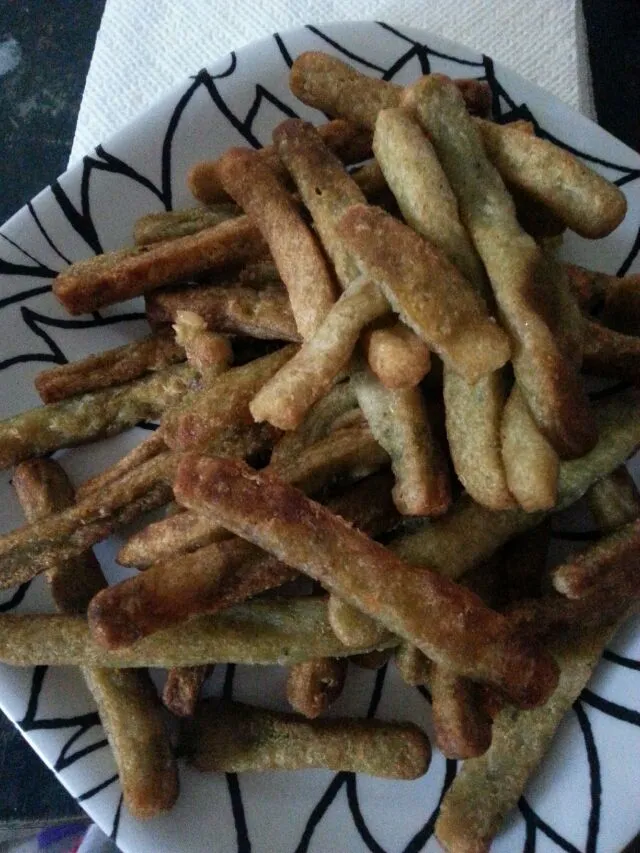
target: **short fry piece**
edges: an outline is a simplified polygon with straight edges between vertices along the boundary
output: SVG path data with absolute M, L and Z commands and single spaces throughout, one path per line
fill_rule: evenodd
M 159 287 L 183 280 L 202 272 L 219 269 L 225 265 L 258 258 L 265 253 L 266 248 L 258 230 L 247 217 L 240 216 L 194 234 L 150 246 L 110 253 L 74 263 L 57 276 L 53 285 L 53 292 L 68 312 L 75 315 L 88 312 L 141 295 Z
M 355 772 L 395 779 L 415 779 L 426 772 L 430 759 L 429 742 L 422 731 L 411 723 L 390 723 L 374 720 L 332 719 L 305 721 L 293 715 L 270 711 L 236 703 L 208 700 L 200 706 L 193 721 L 186 730 L 184 744 L 190 763 L 201 770 L 224 772 L 307 769 L 312 768 Z
M 122 385 L 101 390 L 27 411 L 0 422 L 0 468 L 6 468 L 32 456 L 38 456 L 57 449 L 79 445 L 99 438 L 118 434 L 144 420 L 157 418 L 167 409 L 181 400 L 197 379 L 197 373 L 189 365 L 175 365 L 152 373 Z
M 168 710 L 176 716 L 183 717 L 189 717 L 193 716 L 204 683 L 213 668 L 205 665 L 191 667 L 178 667 L 169 670 L 163 691 L 162 698 L 163 703 Z
M 182 310 L 177 312 L 174 327 L 177 342 L 184 348 L 188 362 L 199 372 L 204 381 L 208 383 L 228 368 L 233 356 L 231 346 L 227 338 L 207 330 L 206 322 L 195 312 Z
M 175 497 L 189 508 L 209 514 L 237 534 L 247 538 L 318 581 L 395 632 L 415 643 L 435 661 L 450 666 L 455 672 L 499 686 L 516 702 L 528 707 L 544 701 L 555 683 L 554 667 L 544 653 L 512 636 L 505 618 L 487 609 L 475 595 L 432 572 L 411 568 L 380 545 L 354 529 L 321 505 L 314 503 L 297 490 L 236 461 L 184 455 L 174 482 Z M 473 623 L 474 631 L 466 630 Z
M 386 629 L 373 619 L 335 594 L 330 594 L 328 602 L 328 615 L 329 621 L 336 635 L 344 645 L 349 646 L 375 645 L 384 634 Z
M 329 658 L 321 658 L 314 660 L 296 664 L 289 670 L 287 678 L 287 698 L 292 708 L 296 711 L 309 719 L 314 719 L 328 709 L 342 693 L 347 673 L 347 659 Z
M 161 369 L 184 360 L 184 350 L 175 340 L 170 331 L 164 330 L 155 333 L 141 340 L 73 362 L 43 371 L 37 375 L 34 381 L 35 387 L 44 403 L 55 403 L 73 396 L 121 384 L 138 378 L 147 372 Z
M 587 500 L 590 511 L 599 528 L 606 534 L 636 519 L 640 514 L 640 495 L 633 479 L 626 466 L 622 465 L 606 477 L 593 485 L 587 493 Z
M 481 697 L 477 685 L 467 679 L 454 675 L 441 666 L 433 666 L 430 675 L 430 685 L 432 700 L 432 712 L 436 743 L 446 758 L 467 759 L 482 755 L 489 748 L 491 741 L 492 723 L 491 719 L 481 706 Z
M 389 315 L 386 322 L 382 322 L 380 326 L 364 330 L 361 339 L 363 351 L 372 371 L 383 383 L 385 387 L 392 389 L 412 388 L 419 384 L 429 372 L 431 365 L 430 351 L 421 339 L 407 326 L 391 319 L 393 315 Z
M 141 217 L 135 222 L 133 232 L 133 239 L 136 246 L 144 246 L 193 234 L 240 215 L 240 210 L 235 204 L 218 204 L 213 207 L 199 207 L 148 214 Z

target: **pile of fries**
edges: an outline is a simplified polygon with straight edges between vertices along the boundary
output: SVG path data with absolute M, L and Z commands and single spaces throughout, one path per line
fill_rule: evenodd
M 5 588 L 46 572 L 59 614 L 0 615 L 0 660 L 14 665 L 78 665 L 93 694 L 115 755 L 128 809 L 141 819 L 171 808 L 178 794 L 177 754 L 205 772 L 322 767 L 411 780 L 428 771 L 431 745 L 413 723 L 318 718 L 341 693 L 349 663 L 377 669 L 393 658 L 406 682 L 430 688 L 437 747 L 465 764 L 442 803 L 435 834 L 448 851 L 487 850 L 617 627 L 636 609 L 640 592 L 640 496 L 622 463 L 640 446 L 640 337 L 640 277 L 614 278 L 561 263 L 553 253 L 566 227 L 591 240 L 609 234 L 624 218 L 627 203 L 618 189 L 522 122 L 501 126 L 488 119 L 487 85 L 428 74 L 406 88 L 366 77 L 331 56 L 307 52 L 294 61 L 289 84 L 301 101 L 335 118 L 319 128 L 293 118 L 276 127 L 270 148 L 228 150 L 219 160 L 195 164 L 188 181 L 200 208 L 145 216 L 134 228 L 135 247 L 74 264 L 54 282 L 54 296 L 74 315 L 144 294 L 151 334 L 143 340 L 39 374 L 35 383 L 45 405 L 0 423 L 0 463 L 9 468 L 28 524 L 0 538 L 0 585 Z M 292 715 L 198 697 L 213 664 L 286 665 Z M 124 431 L 144 419 L 160 420 L 157 430 L 116 464 L 73 490 L 60 465 L 45 454 Z M 549 572 L 545 568 L 550 516 L 586 495 L 602 537 L 596 544 Z M 108 588 L 90 547 L 162 505 L 167 515 L 130 534 L 117 559 L 139 573 Z M 179 742 L 172 743 L 146 667 L 169 668 L 163 704 L 185 720 Z M 591 403 L 585 389 L 585 373 L 626 381 L 629 389 Z

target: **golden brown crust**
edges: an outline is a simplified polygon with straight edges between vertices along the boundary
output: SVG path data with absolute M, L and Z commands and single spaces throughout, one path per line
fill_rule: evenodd
M 191 508 L 208 513 L 241 536 L 249 539 L 310 576 L 395 632 L 413 642 L 437 662 L 450 666 L 456 673 L 497 685 L 521 706 L 533 706 L 544 701 L 555 684 L 556 673 L 552 663 L 542 650 L 524 643 L 509 630 L 507 619 L 487 609 L 475 595 L 427 569 L 414 569 L 385 548 L 347 525 L 344 521 L 297 490 L 236 461 L 184 455 L 173 486 L 178 500 Z
M 219 269 L 225 265 L 254 259 L 264 254 L 266 248 L 259 231 L 248 217 L 241 216 L 194 234 L 146 247 L 103 255 L 73 264 L 54 280 L 53 293 L 71 314 L 82 314 L 143 294 L 158 288 L 209 270 Z
M 235 204 L 218 204 L 211 208 L 199 207 L 148 214 L 141 217 L 135 222 L 133 232 L 133 240 L 136 246 L 142 246 L 173 239 L 196 233 L 206 228 L 216 226 L 222 222 L 240 215 L 240 210 Z
M 402 323 L 393 320 L 393 315 L 387 315 L 386 319 L 380 324 L 368 329 L 364 329 L 361 338 L 362 350 L 372 371 L 388 389 L 402 389 L 413 388 L 420 383 L 429 372 L 431 365 L 430 351 L 425 343 L 410 329 Z
M 481 705 L 481 695 L 477 685 L 467 679 L 454 675 L 441 666 L 431 667 L 430 684 L 435 741 L 446 758 L 467 759 L 481 755 L 490 747 L 492 720 Z
M 399 672 L 404 682 L 410 686 L 417 686 L 421 685 L 428 686 L 432 668 L 432 662 L 415 646 L 410 643 L 403 642 L 396 649 L 394 653 L 395 662 Z
M 314 719 L 324 712 L 335 702 L 342 692 L 346 678 L 347 670 L 347 659 L 321 658 L 314 660 L 296 664 L 288 671 L 286 689 L 288 702 L 295 711 L 310 719 Z
M 360 610 L 333 593 L 329 596 L 327 609 L 329 622 L 337 637 L 347 646 L 375 645 L 386 630 L 375 620 L 365 614 Z
M 204 683 L 212 671 L 213 667 L 206 665 L 191 667 L 176 667 L 169 670 L 162 694 L 162 701 L 165 707 L 173 714 L 180 717 L 189 717 L 193 716 Z
M 336 290 L 331 271 L 313 234 L 304 221 L 294 201 L 275 175 L 253 152 L 245 149 L 230 149 L 218 160 L 217 169 L 223 186 L 243 208 L 258 227 L 268 245 L 281 277 L 288 291 L 297 328 L 303 339 L 307 339 L 315 332 L 334 302 Z

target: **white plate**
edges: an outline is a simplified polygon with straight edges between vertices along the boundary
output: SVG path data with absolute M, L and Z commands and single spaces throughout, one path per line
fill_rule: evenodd
M 342 56 L 364 72 L 406 83 L 428 69 L 456 76 L 488 77 L 499 113 L 532 116 L 547 133 L 576 150 L 605 175 L 623 185 L 631 208 L 624 224 L 606 240 L 594 242 L 567 238 L 567 255 L 576 261 L 611 272 L 638 269 L 640 190 L 640 158 L 626 146 L 543 91 L 482 56 L 423 32 L 367 22 L 302 28 L 245 48 L 194 76 L 38 196 L 0 231 L 0 339 L 2 343 L 0 417 L 38 404 L 31 380 L 44 364 L 61 362 L 130 340 L 143 332 L 139 303 L 117 306 L 85 319 L 70 319 L 49 293 L 52 276 L 69 262 L 129 243 L 133 221 L 145 212 L 191 204 L 184 180 L 190 163 L 217 155 L 231 145 L 268 143 L 273 127 L 294 113 L 318 122 L 323 116 L 298 104 L 287 89 L 287 65 L 302 50 L 321 49 Z M 436 753 L 427 776 L 416 782 L 387 782 L 326 772 L 232 776 L 202 775 L 181 766 L 181 797 L 170 815 L 138 824 L 121 807 L 116 771 L 91 701 L 78 672 L 68 669 L 0 669 L 1 707 L 97 823 L 126 851 L 254 851 L 401 851 L 438 850 L 432 831 L 439 800 L 457 767 Z M 494 847 L 500 851 L 619 851 L 640 828 L 638 808 L 640 733 L 640 625 L 626 627 L 578 703 L 562 725 L 552 749 Z M 409 718 L 429 728 L 428 702 L 423 694 L 402 685 L 391 667 L 385 675 L 354 669 L 334 712 Z M 218 667 L 210 683 L 211 693 L 233 690 L 234 697 L 283 707 L 282 671 Z M 59 455 L 76 483 L 106 465 L 140 439 L 141 429 L 115 439 Z M 2 594 L 0 610 L 17 612 L 50 609 L 41 579 L 24 588 Z M 2 525 L 7 530 L 22 522 L 6 471 L 2 476 Z M 116 543 L 110 540 L 96 550 L 111 581 L 124 575 L 113 563 Z

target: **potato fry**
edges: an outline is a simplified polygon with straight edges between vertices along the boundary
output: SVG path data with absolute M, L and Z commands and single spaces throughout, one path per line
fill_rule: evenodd
M 343 646 L 335 636 L 328 622 L 325 602 L 315 597 L 255 600 L 223 611 L 213 616 L 200 616 L 138 640 L 134 645 L 114 650 L 107 650 L 91 638 L 85 617 L 54 614 L 18 615 L 0 614 L 0 660 L 14 666 L 50 665 L 119 668 L 161 667 L 166 668 L 221 663 L 260 665 L 287 665 L 320 657 L 342 657 L 372 651 L 369 646 L 357 650 Z M 389 633 L 377 648 L 395 647 L 399 640 Z
M 525 191 L 546 206 L 570 228 L 582 236 L 593 239 L 603 237 L 612 232 L 624 218 L 627 207 L 625 196 L 620 189 L 588 167 L 571 153 L 547 140 L 525 133 L 509 124 L 499 125 L 479 119 L 478 124 L 484 146 L 490 159 L 505 181 Z
M 133 232 L 133 240 L 136 246 L 144 246 L 197 233 L 207 228 L 212 227 L 241 214 L 241 210 L 235 204 L 217 204 L 212 208 L 199 207 L 148 214 L 141 217 L 135 222 Z
M 168 330 L 161 330 L 141 340 L 73 362 L 43 371 L 36 376 L 34 382 L 36 389 L 44 403 L 55 403 L 76 395 L 114 386 L 139 378 L 149 371 L 155 371 L 185 360 L 184 348 L 176 342 L 172 333 Z
M 501 427 L 502 453 L 507 479 L 508 488 L 519 504 L 529 513 L 553 508 L 556 502 L 558 477 L 560 462 L 558 455 L 537 427 L 529 411 L 520 388 L 516 385 L 512 390 L 504 409 Z
M 640 338 L 630 335 L 622 334 L 596 322 L 584 319 L 583 360 L 583 369 L 585 373 L 605 377 L 610 377 L 637 383 L 640 379 Z
M 418 388 L 393 390 L 384 388 L 363 364 L 351 374 L 351 381 L 361 408 L 370 426 L 373 435 L 389 454 L 396 482 L 393 492 L 394 501 L 400 512 L 407 515 L 439 515 L 447 511 L 451 500 L 448 472 L 441 451 L 432 435 L 421 393 Z
M 612 631 L 601 629 L 569 643 L 558 644 L 554 649 L 560 668 L 560 681 L 545 706 L 523 713 L 508 705 L 503 708 L 493 722 L 493 736 L 491 745 L 485 755 L 467 760 L 443 799 L 435 828 L 436 836 L 445 849 L 478 853 L 488 853 L 492 840 L 499 830 L 505 817 L 516 805 L 529 778 L 548 749 L 560 722 L 587 683 Z
M 184 748 L 190 764 L 203 771 L 232 772 L 314 768 L 354 772 L 394 779 L 413 779 L 425 774 L 430 760 L 429 740 L 418 727 L 409 723 L 390 723 L 377 720 L 332 719 L 307 721 L 293 715 L 270 711 L 236 703 L 207 700 L 198 708 L 194 721 L 185 729 Z
M 266 421 L 283 430 L 293 430 L 300 425 L 308 411 L 329 389 L 337 376 L 348 364 L 364 326 L 378 317 L 388 313 L 388 304 L 376 286 L 368 279 L 360 277 L 353 280 L 327 314 L 312 337 L 305 342 L 300 349 L 260 390 L 252 401 L 249 408 L 256 421 Z
M 371 155 L 371 137 L 369 133 L 346 121 L 338 119 L 319 126 L 318 132 L 326 146 L 347 165 L 364 161 Z M 220 181 L 218 170 L 218 161 L 205 161 L 194 164 L 186 177 L 189 188 L 196 199 L 205 204 L 215 204 L 229 198 Z M 266 146 L 255 153 L 281 181 L 287 182 L 288 174 L 280 159 L 274 146 Z
M 554 318 L 545 315 L 545 298 L 550 295 L 550 271 L 537 245 L 518 225 L 513 204 L 497 172 L 486 158 L 479 133 L 469 117 L 455 87 L 447 79 L 433 76 L 423 78 L 408 91 L 407 101 L 416 111 L 421 124 L 428 133 L 459 202 L 461 215 L 487 271 L 503 321 L 512 339 L 514 372 L 536 423 L 562 457 L 576 457 L 582 455 L 595 443 L 596 437 L 587 397 L 574 364 L 566 358 L 553 333 Z M 477 165 L 472 171 L 468 165 L 472 163 Z
M 484 303 L 453 264 L 440 252 L 409 228 L 379 209 L 363 205 L 353 205 L 341 218 L 337 232 L 357 261 L 358 265 L 382 290 L 394 309 L 408 326 L 415 331 L 446 364 L 471 382 L 500 367 L 509 359 L 510 349 L 507 337 L 490 316 Z
M 430 685 L 432 701 L 432 714 L 436 743 L 446 758 L 467 759 L 482 755 L 490 747 L 492 735 L 492 721 L 481 705 L 481 695 L 477 685 L 465 678 L 460 678 L 441 666 L 432 666 L 430 674 Z
M 220 269 L 226 265 L 256 259 L 265 254 L 266 248 L 259 231 L 247 217 L 240 216 L 194 234 L 150 246 L 109 253 L 74 263 L 58 275 L 53 284 L 53 292 L 68 312 L 75 315 L 90 312 L 109 305 L 126 300 L 206 271 Z
M 303 571 L 396 633 L 414 643 L 437 662 L 451 667 L 457 673 L 496 685 L 522 706 L 532 706 L 544 701 L 555 685 L 555 669 L 543 651 L 521 642 L 508 629 L 506 619 L 486 608 L 478 597 L 432 572 L 405 564 L 384 547 L 349 527 L 344 521 L 293 488 L 238 462 L 185 455 L 179 466 L 174 488 L 177 499 L 188 507 L 211 516 L 237 534 L 270 551 L 291 566 Z M 348 551 L 348 562 L 341 557 Z
M 286 691 L 289 703 L 293 709 L 309 719 L 314 719 L 328 709 L 342 693 L 347 673 L 347 660 L 335 658 L 322 658 L 296 664 L 288 671 Z
M 209 330 L 233 334 L 240 334 L 267 340 L 300 341 L 300 335 L 297 330 L 287 294 L 273 287 L 257 290 L 252 287 L 241 287 L 237 286 L 226 288 L 216 284 L 154 292 L 146 297 L 145 304 L 148 319 L 153 328 L 165 323 L 175 322 L 178 310 L 193 311 L 204 319 Z
M 176 314 L 175 322 L 173 326 L 177 342 L 184 348 L 188 362 L 199 372 L 204 381 L 208 383 L 228 369 L 233 357 L 231 346 L 227 338 L 207 330 L 207 324 L 196 312 L 185 310 L 179 310 Z
M 634 481 L 626 466 L 622 465 L 606 477 L 593 485 L 588 491 L 586 496 L 589 509 L 597 525 L 603 533 L 608 533 L 636 519 L 640 514 L 640 494 Z
M 303 220 L 294 202 L 278 179 L 255 153 L 245 149 L 230 149 L 217 162 L 218 175 L 226 191 L 239 203 L 257 225 L 269 247 L 281 277 L 288 291 L 297 328 L 304 340 L 313 335 L 335 301 L 336 290 L 330 269 L 314 236 Z
M 189 717 L 193 716 L 203 685 L 214 667 L 206 665 L 191 667 L 177 667 L 169 670 L 163 691 L 162 700 L 166 708 L 173 714 L 180 717 Z

